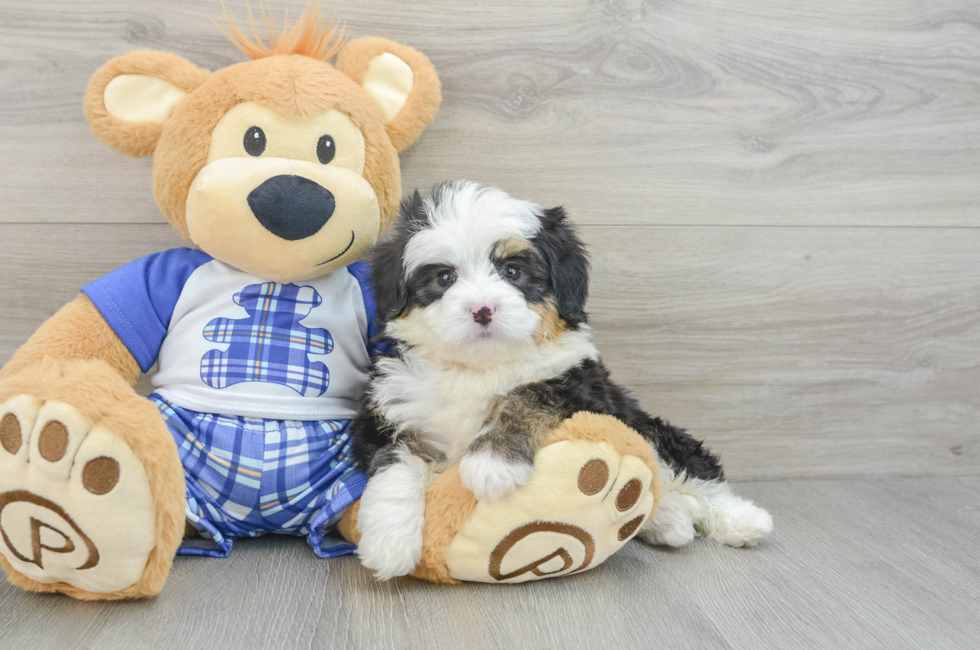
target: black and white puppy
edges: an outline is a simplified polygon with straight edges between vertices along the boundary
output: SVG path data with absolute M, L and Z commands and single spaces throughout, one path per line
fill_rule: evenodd
M 772 531 L 770 514 L 731 493 L 717 458 L 686 432 L 644 412 L 626 390 L 612 381 L 593 343 L 584 308 L 588 293 L 589 265 L 584 246 L 561 208 L 546 210 L 495 189 L 460 180 L 437 187 L 428 198 L 416 194 L 402 203 L 400 217 L 389 236 L 376 248 L 372 262 L 374 288 L 382 334 L 394 341 L 398 356 L 376 359 L 365 413 L 353 424 L 354 456 L 371 477 L 361 502 L 357 525 L 362 535 L 357 553 L 380 580 L 410 573 L 421 558 L 425 490 L 431 477 L 461 458 L 461 481 L 480 499 L 497 499 L 524 483 L 532 471 L 535 451 L 551 429 L 578 410 L 615 416 L 646 438 L 658 454 L 665 490 L 659 513 L 639 535 L 650 543 L 680 546 L 692 540 L 696 530 L 727 545 L 752 545 Z

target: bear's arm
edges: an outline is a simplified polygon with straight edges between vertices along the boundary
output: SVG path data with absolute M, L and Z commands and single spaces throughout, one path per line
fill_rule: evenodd
M 46 356 L 61 359 L 98 359 L 106 362 L 131 385 L 135 385 L 142 374 L 139 363 L 106 321 L 86 294 L 80 294 L 77 298 L 63 307 L 44 323 L 16 352 L 13 357 L 0 371 L 0 380 L 38 363 Z

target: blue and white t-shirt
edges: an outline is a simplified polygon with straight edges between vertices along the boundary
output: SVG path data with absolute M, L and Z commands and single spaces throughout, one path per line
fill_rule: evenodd
M 82 288 L 146 372 L 159 360 L 159 370 L 151 379 L 156 393 L 180 407 L 200 412 L 282 420 L 346 419 L 356 415 L 368 384 L 370 357 L 375 351 L 374 303 L 367 265 L 360 262 L 310 281 L 286 283 L 264 281 L 192 249 L 178 248 L 141 258 Z

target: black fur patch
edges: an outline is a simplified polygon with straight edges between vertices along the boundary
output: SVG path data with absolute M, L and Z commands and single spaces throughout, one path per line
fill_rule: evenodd
M 403 255 L 408 242 L 417 231 L 429 222 L 420 193 L 416 191 L 412 195 L 401 202 L 398 217 L 390 232 L 374 249 L 370 257 L 370 264 L 372 271 L 372 281 L 377 309 L 378 325 L 396 318 L 403 313 L 408 306 L 409 294 L 404 269 Z
M 568 220 L 563 208 L 555 207 L 545 211 L 541 218 L 541 229 L 532 242 L 550 267 L 551 281 L 557 304 L 558 315 L 574 328 L 578 324 L 588 322 L 588 314 L 583 310 L 588 297 L 590 265 L 584 244 Z
M 689 477 L 707 480 L 724 480 L 724 473 L 718 458 L 684 430 L 673 426 L 660 418 L 648 415 L 626 389 L 615 383 L 600 360 L 584 360 L 581 364 L 554 378 L 541 382 L 524 385 L 516 389 L 522 402 L 527 402 L 530 394 L 541 409 L 565 419 L 580 411 L 610 415 L 622 421 L 652 443 L 662 461 L 677 471 L 685 471 Z
M 376 414 L 369 411 L 357 416 L 351 426 L 351 452 L 357 464 L 370 476 L 394 462 L 394 458 L 389 454 L 384 454 L 382 450 L 391 446 L 395 439 L 396 431 L 391 424 Z
M 500 277 L 520 290 L 528 304 L 542 304 L 546 298 L 554 296 L 550 269 L 547 263 L 540 253 L 535 248 L 502 257 L 494 256 L 493 262 Z M 507 267 L 512 265 L 519 270 L 518 278 L 510 278 L 506 273 Z
M 425 307 L 439 300 L 450 287 L 440 285 L 438 281 L 438 275 L 449 268 L 442 264 L 432 264 L 423 266 L 415 270 L 407 282 L 407 307 L 416 306 Z

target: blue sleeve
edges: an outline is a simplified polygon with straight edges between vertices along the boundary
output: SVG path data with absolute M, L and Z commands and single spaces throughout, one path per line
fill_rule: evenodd
M 201 251 L 185 248 L 178 248 L 146 256 L 114 270 L 97 280 L 84 286 L 81 290 L 94 304 L 101 314 L 137 360 L 144 373 L 155 364 L 178 299 L 188 278 L 196 269 L 213 259 Z
M 394 344 L 388 340 L 381 340 L 381 330 L 376 321 L 376 304 L 370 279 L 371 271 L 370 266 L 364 262 L 356 262 L 346 268 L 359 283 L 364 301 L 368 325 L 368 350 L 369 356 L 374 357 L 379 355 L 390 356 L 395 355 Z

